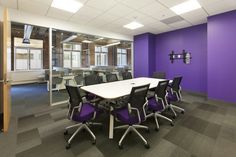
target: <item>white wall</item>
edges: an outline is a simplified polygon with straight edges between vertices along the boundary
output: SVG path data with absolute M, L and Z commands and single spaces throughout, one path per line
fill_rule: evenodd
M 25 23 L 40 26 L 45 27 L 49 27 L 62 30 L 74 32 L 83 33 L 87 34 L 96 35 L 104 37 L 112 38 L 116 39 L 132 41 L 133 39 L 133 37 L 128 35 L 124 35 L 116 33 L 110 32 L 103 30 L 86 26 L 82 26 L 78 24 L 68 21 L 61 20 L 57 19 L 30 13 L 25 12 L 14 9 L 9 9 L 9 12 L 10 20 L 16 22 Z M 0 19 L 2 19 L 3 6 L 0 6 L 0 14 L 1 18 Z
M 42 81 L 42 77 L 44 77 L 45 70 L 37 70 L 33 71 L 34 70 L 30 71 L 14 71 L 10 72 L 11 79 L 12 81 L 11 83 L 12 85 L 19 84 L 29 83 L 38 82 Z

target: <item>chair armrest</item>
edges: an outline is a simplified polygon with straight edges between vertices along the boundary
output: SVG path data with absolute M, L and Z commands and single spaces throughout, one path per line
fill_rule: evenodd
M 131 112 L 132 114 L 132 110 L 135 111 L 136 111 L 139 122 L 140 123 L 141 123 L 141 119 L 139 111 L 137 108 L 130 107 L 130 112 L 131 110 L 130 114 Z
M 75 106 L 72 111 L 70 117 L 71 120 L 73 116 L 76 108 L 77 109 L 78 109 L 79 112 L 81 108 L 81 104 L 80 102 L 79 106 Z

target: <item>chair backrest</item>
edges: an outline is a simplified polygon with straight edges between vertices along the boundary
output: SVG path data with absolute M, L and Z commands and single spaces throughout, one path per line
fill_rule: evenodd
M 164 72 L 154 72 L 152 76 L 153 78 L 164 79 L 166 78 L 166 73 Z
M 177 76 L 179 77 L 174 77 L 172 84 L 171 82 L 171 87 L 173 91 L 179 92 L 180 88 L 180 85 L 182 80 L 182 76 Z
M 164 100 L 166 96 L 167 92 L 167 88 L 169 83 L 169 80 L 164 80 L 166 81 L 160 81 L 157 86 L 155 90 L 155 93 L 158 98 L 160 98 Z
M 101 83 L 101 78 L 96 74 L 92 74 L 84 77 L 84 81 L 85 85 L 92 85 Z
M 75 76 L 74 79 L 76 81 L 77 85 L 83 85 L 83 75 L 80 74 L 80 75 Z
M 150 84 L 146 84 L 148 85 L 145 85 L 133 87 L 130 94 L 128 103 L 132 106 L 131 107 L 138 109 L 141 117 L 145 117 L 145 113 L 144 112 L 143 107 L 147 101 L 147 93 L 149 89 Z
M 111 82 L 118 81 L 117 75 L 115 74 L 111 74 L 113 73 L 109 74 L 106 74 L 106 78 L 107 82 Z
M 68 115 L 70 116 L 74 108 L 75 107 L 81 105 L 82 105 L 82 99 L 80 95 L 79 88 L 75 86 L 72 86 L 66 85 L 66 89 L 69 95 L 69 110 L 68 114 L 69 113 Z M 78 112 L 80 111 L 78 110 L 77 110 Z
M 123 80 L 132 79 L 132 75 L 131 72 L 123 72 L 122 74 Z
M 64 78 L 58 77 L 52 77 L 52 83 L 53 85 L 60 84 L 62 83 L 63 79 Z

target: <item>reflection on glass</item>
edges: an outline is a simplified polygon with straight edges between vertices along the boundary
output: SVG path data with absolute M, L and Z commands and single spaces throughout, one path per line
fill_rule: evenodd
M 42 50 L 40 49 L 30 49 L 30 68 L 33 69 L 42 69 Z
M 28 57 L 29 59 L 28 49 L 20 48 L 16 48 L 15 55 L 16 53 L 16 61 L 15 59 L 16 63 L 15 66 L 16 70 L 27 70 L 28 68 Z

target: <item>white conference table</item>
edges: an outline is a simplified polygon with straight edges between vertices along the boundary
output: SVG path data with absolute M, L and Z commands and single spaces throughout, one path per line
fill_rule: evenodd
M 150 85 L 149 89 L 157 87 L 159 81 L 163 81 L 166 79 L 157 79 L 153 78 L 139 77 L 141 78 L 136 78 L 132 79 L 119 81 L 106 83 L 99 84 L 86 86 L 81 87 L 81 89 L 87 92 L 92 93 L 100 97 L 108 100 L 112 100 L 129 95 L 131 91 L 132 87 L 139 86 L 147 84 L 151 84 Z M 109 134 L 109 139 L 113 139 L 114 118 L 114 117 L 111 113 L 110 115 Z M 112 105 L 111 107 L 110 105 L 110 111 L 114 110 L 113 109 Z

